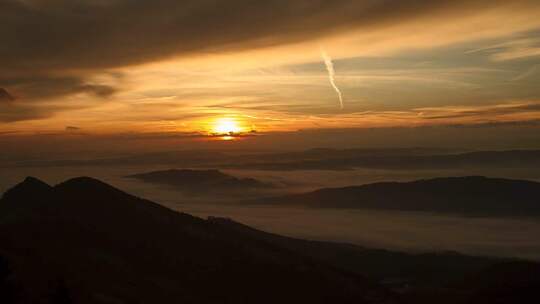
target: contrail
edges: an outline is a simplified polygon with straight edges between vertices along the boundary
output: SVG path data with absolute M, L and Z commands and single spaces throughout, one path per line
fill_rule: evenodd
M 335 74 L 334 65 L 331 57 L 327 54 L 325 50 L 321 47 L 321 54 L 327 69 L 329 75 L 329 79 L 332 86 L 337 93 L 339 100 L 340 104 L 340 108 L 342 109 L 344 108 L 343 97 L 341 92 L 335 82 Z

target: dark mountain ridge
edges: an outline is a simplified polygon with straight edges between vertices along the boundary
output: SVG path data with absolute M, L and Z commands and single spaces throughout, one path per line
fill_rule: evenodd
M 540 183 L 530 181 L 471 176 L 467 177 L 459 177 L 439 178 L 406 182 L 385 182 L 339 188 L 330 188 L 317 190 L 312 192 L 265 199 L 254 201 L 256 203 L 281 204 L 302 205 L 321 208 L 350 208 L 432 212 L 449 213 L 473 216 L 540 216 Z
M 8 258 L 12 265 L 15 281 L 25 288 L 20 303 L 46 303 L 51 281 L 61 278 L 72 292 L 75 303 L 299 303 L 305 301 L 316 303 L 394 303 L 395 299 L 393 295 L 365 277 L 338 269 L 260 239 L 215 225 L 208 221 L 173 211 L 152 202 L 129 195 L 113 187 L 91 178 L 76 178 L 52 187 L 33 178 L 27 178 L 24 182 L 6 192 L 0 202 L 0 255 Z

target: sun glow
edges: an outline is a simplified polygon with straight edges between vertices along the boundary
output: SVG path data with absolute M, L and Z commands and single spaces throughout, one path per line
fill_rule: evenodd
M 213 129 L 213 132 L 219 135 L 232 135 L 241 133 L 243 131 L 236 120 L 231 118 L 222 118 L 215 121 Z

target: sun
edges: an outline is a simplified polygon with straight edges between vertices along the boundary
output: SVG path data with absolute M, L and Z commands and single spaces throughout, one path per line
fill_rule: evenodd
M 237 121 L 231 118 L 222 118 L 215 121 L 213 129 L 214 133 L 221 135 L 226 134 L 234 135 L 232 134 L 238 134 L 242 132 L 242 128 L 239 126 Z

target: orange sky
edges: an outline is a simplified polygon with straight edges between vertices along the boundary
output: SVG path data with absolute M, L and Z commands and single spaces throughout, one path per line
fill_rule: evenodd
M 158 3 L 148 7 L 155 15 L 144 17 L 137 26 L 138 37 L 122 24 L 144 14 L 145 7 L 138 7 L 129 0 L 107 3 L 82 1 L 75 5 L 65 1 L 12 1 L 3 4 L 0 19 L 10 21 L 0 30 L 7 42 L 0 49 L 0 63 L 8 67 L 0 77 L 0 84 L 15 100 L 0 99 L 0 133 L 33 134 L 47 132 L 83 132 L 87 134 L 156 133 L 215 133 L 225 118 L 235 124 L 237 133 L 291 131 L 302 129 L 401 127 L 439 125 L 526 122 L 540 120 L 540 91 L 537 87 L 540 73 L 540 3 L 536 1 L 441 1 L 435 4 L 428 1 L 404 1 L 397 4 L 377 4 L 371 1 L 323 1 L 318 5 L 301 1 L 270 1 L 264 4 L 250 6 L 242 0 L 228 1 L 221 20 L 196 21 L 221 8 L 191 1 L 175 2 L 160 0 L 169 10 L 160 10 Z M 329 79 L 328 71 L 321 56 L 322 47 L 331 58 L 335 69 L 335 84 L 343 94 L 344 108 L 340 108 L 338 97 Z M 38 35 L 22 17 L 29 17 L 48 28 Z M 77 40 L 94 23 L 100 29 L 86 40 Z M 77 18 L 77 5 L 84 6 L 87 12 L 82 21 Z M 187 21 L 181 21 L 181 12 L 191 14 Z M 46 16 L 53 11 L 60 17 L 53 20 Z M 108 14 L 117 19 L 101 19 Z

